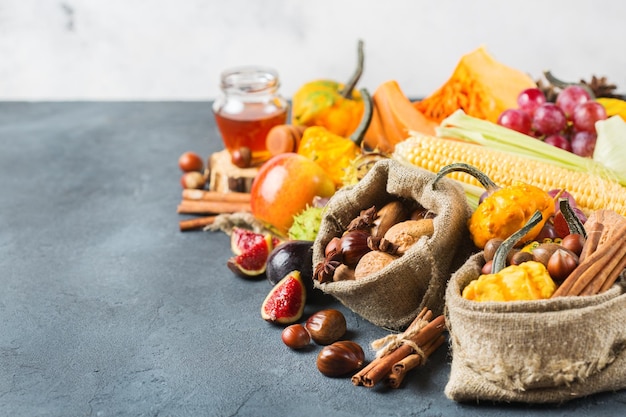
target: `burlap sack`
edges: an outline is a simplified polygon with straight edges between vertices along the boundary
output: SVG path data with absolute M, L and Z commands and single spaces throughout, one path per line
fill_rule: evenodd
M 446 293 L 446 316 L 451 340 L 452 356 L 451 373 L 444 391 L 447 397 L 458 402 L 485 400 L 534 403 L 551 403 L 562 402 L 595 393 L 626 388 L 626 287 L 623 280 L 605 293 L 593 296 L 559 297 L 546 300 L 515 302 L 476 302 L 461 298 L 462 289 L 472 280 L 478 278 L 483 261 L 482 254 L 475 254 L 451 277 Z
M 352 219 L 359 215 L 360 211 L 374 206 L 378 208 L 398 197 L 413 200 L 437 214 L 434 220 L 434 235 L 430 238 L 423 238 L 412 246 L 404 255 L 378 272 L 360 280 L 323 283 L 315 282 L 315 287 L 333 296 L 353 311 L 378 326 L 394 329 L 400 329 L 408 325 L 423 307 L 429 307 L 436 315 L 443 311 L 445 287 L 452 271 L 452 264 L 462 245 L 468 246 L 469 238 L 466 224 L 471 214 L 463 189 L 453 181 L 445 178 L 437 184 L 436 190 L 432 189 L 431 182 L 435 175 L 427 171 L 389 159 L 377 162 L 364 178 L 355 186 L 339 190 L 328 203 L 314 246 L 313 266 L 324 259 L 324 249 L 331 238 L 342 235 Z

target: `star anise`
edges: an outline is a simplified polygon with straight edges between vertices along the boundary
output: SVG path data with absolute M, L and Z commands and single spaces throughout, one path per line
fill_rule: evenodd
M 361 210 L 360 214 L 350 222 L 348 226 L 346 231 L 359 230 L 365 230 L 369 229 L 373 225 L 375 220 L 377 216 L 377 209 L 373 206 L 370 208 L 365 210 Z
M 617 86 L 608 82 L 606 76 L 599 77 L 598 78 L 594 74 L 589 82 L 581 79 L 580 83 L 589 87 L 597 99 L 598 98 L 602 97 L 609 98 L 620 98 L 621 96 L 615 93 Z
M 317 264 L 314 270 L 314 274 L 313 275 L 314 279 L 321 283 L 330 282 L 332 281 L 336 268 L 341 265 L 341 262 L 334 260 L 330 260 L 326 259 Z
M 392 255 L 398 254 L 399 246 L 384 238 L 372 236 L 370 236 L 367 241 L 368 247 L 372 250 L 380 251 L 388 253 Z

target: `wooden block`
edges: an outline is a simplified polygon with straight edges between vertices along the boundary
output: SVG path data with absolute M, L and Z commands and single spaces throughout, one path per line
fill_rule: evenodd
M 230 154 L 227 149 L 214 153 L 210 156 L 208 164 L 210 172 L 209 183 L 209 189 L 214 191 L 223 192 L 229 192 L 231 191 L 249 193 L 254 179 L 260 167 L 240 168 L 232 164 Z

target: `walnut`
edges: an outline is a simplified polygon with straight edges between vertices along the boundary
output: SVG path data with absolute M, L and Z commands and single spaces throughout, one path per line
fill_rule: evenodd
M 380 270 L 399 257 L 385 252 L 377 251 L 371 251 L 363 256 L 357 265 L 354 271 L 354 276 L 356 280 L 362 279 Z

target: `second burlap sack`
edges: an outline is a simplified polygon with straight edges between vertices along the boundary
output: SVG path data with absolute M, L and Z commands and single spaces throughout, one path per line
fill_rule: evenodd
M 423 237 L 402 256 L 379 271 L 362 279 L 323 283 L 315 282 L 315 287 L 333 296 L 350 309 L 375 325 L 392 329 L 402 329 L 412 321 L 423 307 L 429 308 L 436 314 L 443 312 L 445 288 L 452 271 L 467 258 L 471 246 L 467 229 L 467 222 L 471 213 L 464 192 L 460 186 L 453 181 L 445 178 L 437 184 L 435 190 L 431 185 L 435 175 L 430 172 L 389 159 L 377 162 L 363 179 L 353 187 L 341 189 L 329 201 L 314 245 L 313 266 L 324 260 L 324 248 L 333 237 L 341 236 L 349 224 L 360 212 L 373 206 L 379 208 L 391 201 L 400 198 L 414 201 L 437 214 L 434 220 L 434 233 L 431 238 Z
M 496 401 L 538 403 L 557 403 L 596 393 L 626 388 L 626 293 L 623 281 L 600 295 L 560 297 L 543 300 L 507 302 L 477 302 L 464 299 L 461 295 L 467 284 L 479 276 L 484 259 L 481 253 L 473 256 L 452 276 L 446 292 L 446 316 L 451 340 L 452 356 L 451 373 L 444 393 L 454 401 Z

